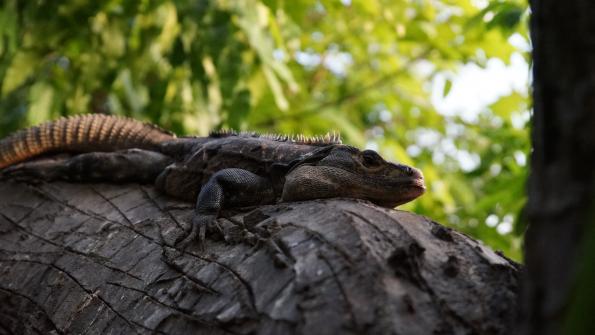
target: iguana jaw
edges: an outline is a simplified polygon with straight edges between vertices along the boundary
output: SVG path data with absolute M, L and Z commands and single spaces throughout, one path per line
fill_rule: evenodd
M 391 208 L 408 202 L 422 195 L 425 191 L 423 175 L 417 170 L 413 170 L 410 176 L 398 175 L 363 175 L 332 166 L 302 165 L 293 170 L 286 178 L 281 201 L 296 201 L 316 198 L 347 197 L 365 199 L 382 206 Z
M 390 199 L 384 203 L 381 201 L 375 202 L 378 204 L 385 207 L 395 207 L 413 200 L 424 194 L 426 189 L 425 184 L 423 177 L 411 177 L 409 181 L 402 185 L 398 187 L 402 189 L 401 196 L 399 200 L 395 202 L 394 199 Z

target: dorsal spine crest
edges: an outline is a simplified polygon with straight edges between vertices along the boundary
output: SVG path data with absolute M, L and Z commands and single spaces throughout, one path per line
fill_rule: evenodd
M 246 137 L 261 138 L 274 141 L 284 142 L 317 146 L 337 144 L 343 144 L 339 133 L 333 131 L 329 132 L 324 135 L 308 136 L 301 134 L 294 135 L 280 134 L 274 134 L 268 133 L 262 134 L 254 132 L 240 132 L 230 129 L 224 129 L 213 131 L 208 135 L 211 137 L 227 137 L 231 136 Z

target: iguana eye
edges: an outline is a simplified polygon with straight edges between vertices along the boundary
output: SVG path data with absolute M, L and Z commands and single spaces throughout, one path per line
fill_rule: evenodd
M 362 162 L 364 166 L 368 167 L 372 167 L 380 165 L 382 161 L 382 158 L 375 152 L 371 150 L 366 150 L 362 152 Z

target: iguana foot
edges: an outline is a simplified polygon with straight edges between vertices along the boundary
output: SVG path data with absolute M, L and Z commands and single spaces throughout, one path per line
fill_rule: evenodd
M 183 238 L 183 239 L 176 243 L 176 247 L 185 250 L 193 243 L 197 241 L 202 252 L 205 248 L 207 234 L 215 239 L 220 236 L 224 236 L 224 232 L 222 228 L 218 223 L 216 215 L 202 214 L 196 214 L 192 220 L 190 230 Z
M 201 188 L 197 200 L 195 212 L 195 216 L 192 221 L 192 226 L 189 233 L 182 241 L 177 244 L 178 247 L 186 248 L 193 241 L 198 238 L 201 248 L 204 249 L 206 235 L 209 234 L 209 238 L 214 237 L 221 236 L 228 241 L 230 237 L 226 235 L 226 231 L 217 220 L 221 210 L 227 206 L 233 207 L 238 205 L 247 206 L 274 202 L 275 197 L 273 189 L 269 180 L 246 170 L 235 168 L 227 168 L 219 171 L 212 175 L 208 182 Z

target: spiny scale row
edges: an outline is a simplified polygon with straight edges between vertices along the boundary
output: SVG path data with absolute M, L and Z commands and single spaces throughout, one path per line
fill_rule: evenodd
M 272 134 L 268 133 L 266 134 L 262 134 L 255 132 L 237 132 L 233 130 L 224 129 L 216 131 L 210 133 L 210 136 L 215 137 L 238 136 L 262 138 L 275 141 L 287 142 L 299 144 L 316 145 L 342 144 L 341 135 L 335 132 L 330 132 L 324 135 L 308 136 L 301 134 L 294 135 Z

